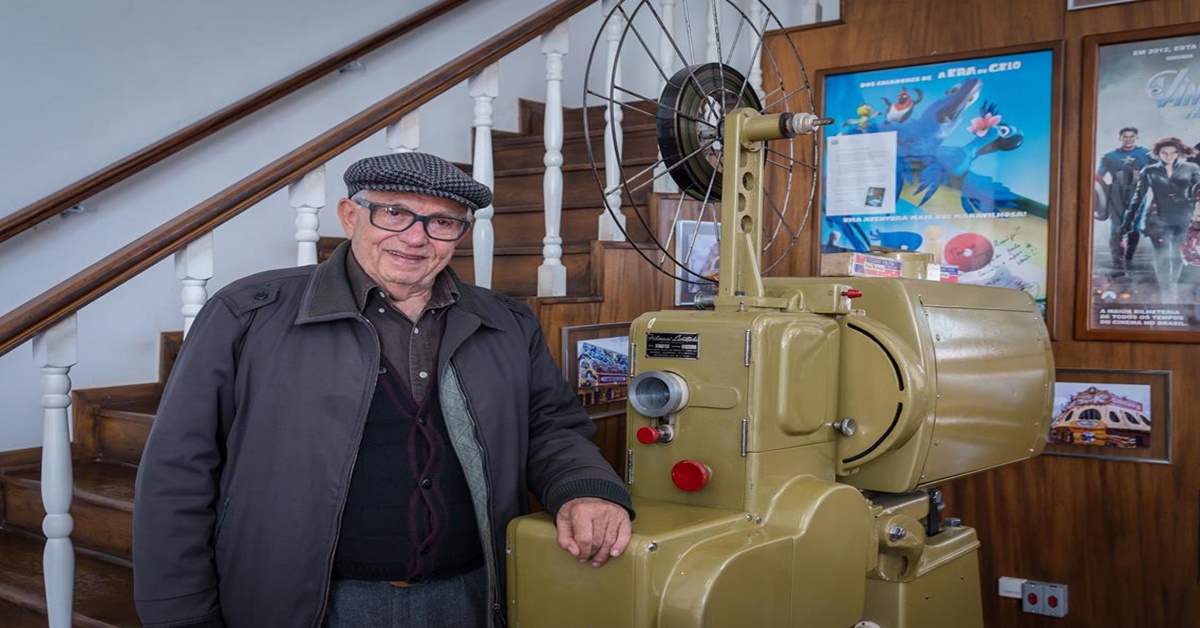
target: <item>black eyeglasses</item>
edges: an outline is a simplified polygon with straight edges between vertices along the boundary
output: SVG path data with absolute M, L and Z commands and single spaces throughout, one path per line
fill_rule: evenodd
M 359 205 L 369 210 L 370 223 L 378 228 L 393 232 L 405 232 L 417 223 L 421 223 L 427 236 L 432 239 L 442 241 L 454 241 L 460 239 L 466 233 L 471 221 L 445 216 L 422 216 L 400 206 L 373 203 L 360 198 L 351 198 Z

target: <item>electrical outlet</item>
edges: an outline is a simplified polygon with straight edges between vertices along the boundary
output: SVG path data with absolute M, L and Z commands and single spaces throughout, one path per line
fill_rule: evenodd
M 1031 581 L 1022 581 L 1021 587 L 1022 611 L 1029 613 L 1057 617 L 1066 617 L 1068 610 L 1068 587 L 1062 584 Z
M 1026 581 L 1021 585 L 1022 599 L 1022 610 L 1027 613 L 1040 614 L 1044 614 L 1045 610 L 1045 586 L 1042 582 Z
M 1066 617 L 1068 610 L 1068 595 L 1067 586 L 1053 583 L 1046 583 L 1044 586 L 1044 614 L 1049 616 L 1060 617 Z

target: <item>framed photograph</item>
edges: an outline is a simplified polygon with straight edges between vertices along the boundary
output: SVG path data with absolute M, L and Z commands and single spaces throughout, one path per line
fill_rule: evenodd
M 1200 342 L 1200 203 L 1200 104 L 1196 97 L 1196 80 L 1200 79 L 1200 24 L 1192 24 L 1087 37 L 1083 43 L 1084 67 L 1079 213 L 1079 245 L 1076 335 L 1080 339 L 1164 342 Z
M 1172 457 L 1171 380 L 1170 371 L 1114 370 L 1059 368 L 1056 374 L 1053 417 L 1044 454 L 1170 464 Z
M 563 376 L 576 391 L 580 401 L 593 419 L 619 414 L 625 412 L 629 375 L 629 322 L 618 323 L 572 326 L 562 328 L 562 360 Z
M 825 157 L 822 161 L 820 253 L 824 254 L 883 250 L 918 251 L 932 254 L 937 263 L 958 267 L 960 282 L 1023 289 L 1037 301 L 1053 335 L 1053 320 L 1046 311 L 1053 278 L 1057 197 L 1058 108 L 1057 65 L 1061 56 L 1059 43 L 1001 49 L 964 56 L 941 56 L 913 61 L 821 71 L 817 85 L 823 115 L 837 120 L 824 131 Z
M 718 288 L 719 261 L 720 249 L 719 234 L 720 224 L 712 221 L 680 220 L 676 222 L 674 238 L 674 256 L 677 266 L 675 274 L 674 306 L 693 306 L 698 295 L 716 295 Z M 692 270 L 690 272 L 679 266 Z
M 1067 6 L 1068 10 L 1077 10 L 1116 4 L 1121 4 L 1139 1 L 1140 0 L 1067 0 Z

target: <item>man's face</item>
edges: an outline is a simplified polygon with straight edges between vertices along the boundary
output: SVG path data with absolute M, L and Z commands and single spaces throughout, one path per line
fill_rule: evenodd
M 1138 139 L 1138 134 L 1130 131 L 1127 131 L 1120 134 L 1119 136 L 1122 147 L 1126 149 L 1130 149 L 1134 147 Z
M 449 264 L 457 242 L 429 239 L 423 225 L 415 223 L 404 232 L 393 232 L 378 228 L 371 223 L 369 209 L 352 200 L 343 198 L 339 202 L 337 211 L 346 235 L 351 241 L 351 249 L 357 261 L 369 276 L 398 301 L 431 288 L 437 274 Z M 468 210 L 460 204 L 449 199 L 399 192 L 365 191 L 359 197 L 372 203 L 401 207 L 419 216 L 440 216 L 463 220 L 469 218 Z

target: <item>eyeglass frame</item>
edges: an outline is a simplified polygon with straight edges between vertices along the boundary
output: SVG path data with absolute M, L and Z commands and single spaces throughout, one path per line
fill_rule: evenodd
M 364 198 L 359 194 L 355 194 L 350 199 L 360 206 L 368 210 L 368 216 L 370 224 L 379 229 L 393 233 L 403 233 L 412 228 L 415 224 L 420 223 L 426 236 L 433 240 L 445 242 L 454 242 L 462 239 L 466 234 L 472 223 L 470 212 L 465 219 L 442 215 L 436 215 L 424 216 L 398 204 L 380 203 L 374 203 Z M 392 229 L 378 225 L 374 222 L 375 212 L 380 209 L 393 209 L 400 210 L 412 216 L 412 221 L 402 229 Z M 429 233 L 428 221 L 432 219 L 447 219 L 462 222 L 462 229 L 456 237 L 450 239 L 438 238 Z

